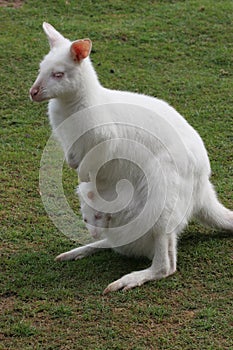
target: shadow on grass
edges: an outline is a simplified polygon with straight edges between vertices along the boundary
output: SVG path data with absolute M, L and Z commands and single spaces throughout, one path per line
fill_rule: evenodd
M 53 251 L 42 251 L 19 253 L 9 256 L 4 259 L 4 267 L 7 272 L 7 277 L 3 284 L 2 296 L 17 295 L 25 300 L 33 298 L 43 299 L 52 298 L 55 300 L 75 295 L 80 297 L 88 293 L 101 293 L 107 284 L 129 272 L 146 268 L 150 263 L 148 259 L 137 259 L 125 257 L 112 251 L 104 251 L 78 261 L 58 262 L 54 262 L 54 247 L 51 247 Z M 193 264 L 205 263 L 206 259 L 212 260 L 218 257 L 222 244 L 232 237 L 232 233 L 224 232 L 200 233 L 187 231 L 181 239 L 179 246 L 179 261 L 178 265 L 179 269 L 184 270 L 188 269 L 193 270 Z M 63 251 L 60 245 L 59 250 Z
M 208 228 L 199 227 L 202 229 L 199 230 L 199 228 L 194 226 L 194 230 L 190 229 L 184 233 L 181 237 L 180 242 L 180 246 L 187 245 L 187 246 L 192 245 L 193 245 L 193 242 L 199 244 L 203 242 L 216 241 L 220 241 L 233 238 L 233 236 L 232 232 L 226 231 L 222 231 L 212 230 Z

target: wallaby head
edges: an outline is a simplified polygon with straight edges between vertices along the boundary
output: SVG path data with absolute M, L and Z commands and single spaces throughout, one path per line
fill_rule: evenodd
M 30 90 L 30 96 L 33 101 L 41 102 L 42 101 L 54 98 L 70 96 L 74 93 L 78 92 L 82 78 L 82 67 L 90 53 L 92 44 L 90 39 L 79 40 L 72 42 L 61 35 L 54 27 L 44 21 L 43 26 L 44 31 L 47 36 L 50 46 L 50 52 L 45 57 L 40 65 L 39 74 L 36 80 Z

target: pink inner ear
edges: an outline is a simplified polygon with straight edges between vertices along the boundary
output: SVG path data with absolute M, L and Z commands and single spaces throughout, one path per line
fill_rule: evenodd
M 87 193 L 87 197 L 92 200 L 94 197 L 94 192 L 91 191 Z
M 84 59 L 89 55 L 91 48 L 91 41 L 88 39 L 83 39 L 85 40 L 81 40 L 74 42 L 71 46 L 71 53 L 75 61 L 80 61 Z

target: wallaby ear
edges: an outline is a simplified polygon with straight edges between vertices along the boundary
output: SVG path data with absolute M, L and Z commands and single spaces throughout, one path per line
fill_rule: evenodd
M 63 41 L 66 40 L 53 26 L 48 23 L 44 22 L 43 25 L 43 29 L 45 33 L 47 36 L 50 46 L 50 48 L 54 48 L 52 47 L 57 46 Z
M 89 55 L 91 51 L 92 43 L 90 39 L 84 39 L 82 40 L 78 40 L 72 43 L 70 50 L 71 54 L 72 57 L 74 61 L 79 62 L 89 56 Z

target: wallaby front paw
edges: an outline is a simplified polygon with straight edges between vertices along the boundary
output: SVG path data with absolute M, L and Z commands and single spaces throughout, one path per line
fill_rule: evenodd
M 67 157 L 67 162 L 70 167 L 74 169 L 77 169 L 79 165 L 79 161 L 76 158 L 76 157 L 75 153 L 69 153 Z

